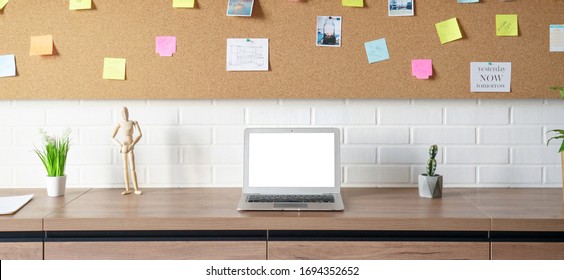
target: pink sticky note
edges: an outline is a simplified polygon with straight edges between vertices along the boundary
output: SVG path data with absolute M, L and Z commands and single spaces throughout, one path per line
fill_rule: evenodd
M 165 56 L 169 57 L 173 55 L 176 51 L 176 37 L 174 36 L 157 36 L 156 39 L 156 52 L 161 56 Z
M 433 75 L 432 64 L 432 60 L 430 59 L 413 59 L 412 62 L 412 75 L 416 77 L 418 79 L 429 79 L 429 77 Z

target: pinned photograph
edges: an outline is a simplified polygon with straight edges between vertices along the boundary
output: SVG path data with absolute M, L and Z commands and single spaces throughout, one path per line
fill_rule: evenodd
M 341 45 L 341 30 L 342 16 L 317 16 L 317 31 L 316 44 L 317 46 L 340 47 Z
M 414 16 L 414 0 L 388 0 L 388 6 L 389 16 Z
M 249 17 L 252 15 L 252 11 L 254 2 L 254 0 L 228 0 L 228 4 L 227 13 L 228 16 L 245 16 Z

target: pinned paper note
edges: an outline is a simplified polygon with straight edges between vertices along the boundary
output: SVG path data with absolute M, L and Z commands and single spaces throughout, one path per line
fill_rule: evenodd
M 389 54 L 386 41 L 385 38 L 381 38 L 383 39 L 380 39 L 368 42 L 365 42 L 365 50 L 367 55 L 368 61 L 369 64 L 389 59 Z
M 507 14 L 509 15 L 496 15 L 496 35 L 499 36 L 518 36 L 518 20 L 517 15 L 513 15 Z
M 30 55 L 52 55 L 53 53 L 53 36 L 51 35 L 45 35 L 43 36 L 32 36 L 31 39 L 30 51 Z
M 471 62 L 470 69 L 470 74 L 471 92 L 511 92 L 511 86 L 512 64 L 509 62 Z
M 172 6 L 175 8 L 194 8 L 195 0 L 173 0 L 173 2 Z
M 414 76 L 418 79 L 428 79 L 432 76 L 433 72 L 432 67 L 432 60 L 430 59 L 415 59 L 413 60 L 412 61 L 412 75 Z
M 125 80 L 126 63 L 126 59 L 124 58 L 104 58 L 103 79 L 121 80 Z
M 0 55 L 0 77 L 9 77 L 16 76 L 16 74 L 15 55 L 11 54 L 9 55 Z
M 549 26 L 550 32 L 550 52 L 564 52 L 564 24 L 552 24 Z
M 248 38 L 244 39 L 240 38 L 227 38 L 227 52 L 226 71 L 269 71 L 269 39 L 265 38 Z
M 174 36 L 157 36 L 156 39 L 156 52 L 161 56 L 165 56 L 169 57 L 176 53 L 176 37 Z
M 468 3 L 477 3 L 480 1 L 478 0 L 457 0 L 457 3 L 463 3 L 461 4 Z
M 436 24 L 435 24 L 438 35 L 440 39 L 441 44 L 443 44 L 456 40 L 463 38 L 457 21 L 457 18 L 453 18 L 448 20 L 440 22 Z
M 91 9 L 92 7 L 92 0 L 69 0 L 69 10 L 82 10 Z
M 364 0 L 342 0 L 342 6 L 353 7 L 364 7 Z
M 4 8 L 9 1 L 10 0 L 0 0 L 0 10 Z

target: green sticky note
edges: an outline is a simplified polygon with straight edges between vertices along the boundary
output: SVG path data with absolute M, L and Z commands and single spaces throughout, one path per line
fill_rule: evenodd
M 353 7 L 363 7 L 364 5 L 364 0 L 342 0 L 342 6 Z
M 69 0 L 69 10 L 80 10 L 91 9 L 92 0 Z
M 499 36 L 518 36 L 518 20 L 517 15 L 513 15 L 509 14 L 510 15 L 496 15 L 496 35 Z
M 125 80 L 126 60 L 125 58 L 104 58 L 103 79 L 121 80 Z
M 3 9 L 9 1 L 10 0 L 0 0 L 0 9 Z
M 457 21 L 457 18 L 453 18 L 448 20 L 440 22 L 436 24 L 435 23 L 436 28 L 441 44 L 443 44 L 456 40 L 463 38 Z
M 173 0 L 173 4 L 172 4 L 174 8 L 194 8 L 195 0 Z

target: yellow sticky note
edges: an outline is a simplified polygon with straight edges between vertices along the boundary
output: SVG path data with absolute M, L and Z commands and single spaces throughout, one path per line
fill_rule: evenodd
M 457 20 L 457 18 L 453 18 L 448 20 L 440 22 L 436 24 L 435 23 L 436 28 L 441 44 L 444 44 L 462 38 L 462 36 Z
M 69 10 L 78 10 L 91 9 L 92 0 L 69 0 Z
M 364 5 L 364 0 L 342 0 L 342 6 L 355 7 L 363 7 Z
M 174 8 L 194 8 L 195 0 L 173 0 L 173 4 L 172 4 Z
M 126 59 L 124 58 L 104 58 L 103 77 L 103 79 L 121 80 L 125 80 L 126 63 Z
M 0 0 L 0 9 L 3 9 L 5 6 L 9 1 L 10 0 Z
M 496 35 L 499 36 L 518 36 L 518 22 L 517 15 L 513 15 L 509 14 L 510 15 L 496 15 Z
M 53 53 L 53 36 L 51 35 L 44 35 L 42 36 L 32 36 L 31 39 L 30 51 L 30 55 L 52 55 Z

